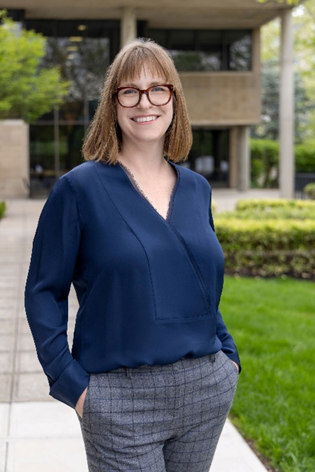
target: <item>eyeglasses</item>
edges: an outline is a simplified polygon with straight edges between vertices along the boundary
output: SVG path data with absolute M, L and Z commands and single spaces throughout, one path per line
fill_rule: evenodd
M 117 100 L 122 107 L 129 108 L 135 107 L 139 104 L 141 100 L 142 94 L 146 94 L 149 102 L 154 106 L 162 106 L 166 105 L 170 101 L 174 91 L 173 85 L 167 84 L 161 84 L 152 86 L 145 90 L 141 90 L 137 88 L 133 87 L 119 87 L 114 90 Z

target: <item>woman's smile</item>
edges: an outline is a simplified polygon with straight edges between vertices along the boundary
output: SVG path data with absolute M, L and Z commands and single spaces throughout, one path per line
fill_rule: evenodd
M 137 115 L 139 116 L 132 117 L 131 120 L 139 124 L 149 124 L 157 120 L 160 117 L 157 115 Z

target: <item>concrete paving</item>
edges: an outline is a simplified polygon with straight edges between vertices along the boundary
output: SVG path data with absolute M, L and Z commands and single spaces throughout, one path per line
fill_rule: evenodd
M 277 189 L 254 189 L 246 191 L 240 192 L 236 190 L 232 189 L 218 189 L 214 188 L 212 194 L 213 192 L 213 199 L 215 203 L 215 207 L 217 212 L 226 211 L 230 211 L 234 210 L 237 201 L 243 199 L 262 199 L 260 198 L 276 199 L 280 198 L 280 191 Z
M 83 472 L 87 472 L 85 453 L 78 420 L 74 410 L 48 396 L 48 383 L 39 363 L 24 311 L 23 296 L 33 239 L 38 219 L 44 200 L 12 200 L 7 201 L 7 215 L 0 223 L 0 472 Z M 231 423 L 227 421 L 217 449 L 211 472 L 266 472 L 266 468 L 261 463 Z M 237 198 L 248 198 L 254 195 L 247 192 L 241 194 L 231 191 L 213 190 L 218 210 L 232 209 Z M 71 291 L 69 303 L 69 333 L 73 332 L 77 303 L 74 293 Z M 68 339 L 71 345 L 72 339 L 71 333 Z M 279 195 L 267 193 L 269 197 Z

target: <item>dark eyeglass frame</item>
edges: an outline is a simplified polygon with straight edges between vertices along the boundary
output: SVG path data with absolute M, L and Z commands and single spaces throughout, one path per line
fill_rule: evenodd
M 119 87 L 114 90 L 114 93 L 118 102 L 122 107 L 127 108 L 132 108 L 138 106 L 141 100 L 143 94 L 146 94 L 148 101 L 154 106 L 163 106 L 169 103 L 171 99 L 174 92 L 174 86 L 171 84 L 158 84 L 156 85 L 150 86 L 149 88 L 142 90 L 139 89 L 135 87 Z M 149 91 L 154 88 L 158 87 L 160 86 L 166 87 L 169 89 L 170 93 L 169 99 L 163 104 L 159 105 L 153 104 L 149 97 Z M 120 101 L 119 102 L 118 94 L 121 90 L 125 90 L 123 89 L 130 89 L 137 90 L 139 93 L 139 98 L 138 102 L 134 105 L 130 106 L 122 105 Z

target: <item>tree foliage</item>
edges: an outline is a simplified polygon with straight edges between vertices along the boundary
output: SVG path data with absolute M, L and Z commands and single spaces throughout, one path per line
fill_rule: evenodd
M 286 4 L 290 6 L 294 6 L 299 4 L 300 2 L 300 0 L 257 0 L 259 4 L 260 3 L 264 4 L 267 3 L 273 3 Z
M 313 52 L 315 45 L 315 0 L 309 0 L 293 9 L 294 45 L 295 100 L 295 140 L 298 144 L 305 140 L 309 141 L 314 138 L 315 115 L 315 57 Z M 279 18 L 262 27 L 262 48 L 261 52 L 262 62 L 262 115 L 260 124 L 252 128 L 252 137 L 268 139 L 278 139 L 279 114 L 279 88 L 280 66 L 280 33 L 281 27 Z
M 279 137 L 279 101 L 280 71 L 278 65 L 271 61 L 267 61 L 262 64 L 262 112 L 260 124 L 252 127 L 252 137 L 259 138 L 277 140 Z M 314 109 L 315 103 L 310 97 L 306 90 L 304 81 L 300 72 L 296 70 L 294 80 L 294 97 L 295 115 L 294 113 L 295 139 L 296 143 L 301 142 L 308 136 L 309 120 L 310 112 Z
M 33 122 L 40 116 L 52 110 L 54 106 L 61 104 L 68 92 L 69 82 L 61 79 L 59 67 L 41 67 L 41 61 L 45 53 L 45 39 L 42 35 L 32 31 L 20 30 L 17 23 L 8 18 L 5 11 L 0 11 L 0 18 L 2 22 L 0 29 L 0 119 L 23 119 L 27 122 Z

